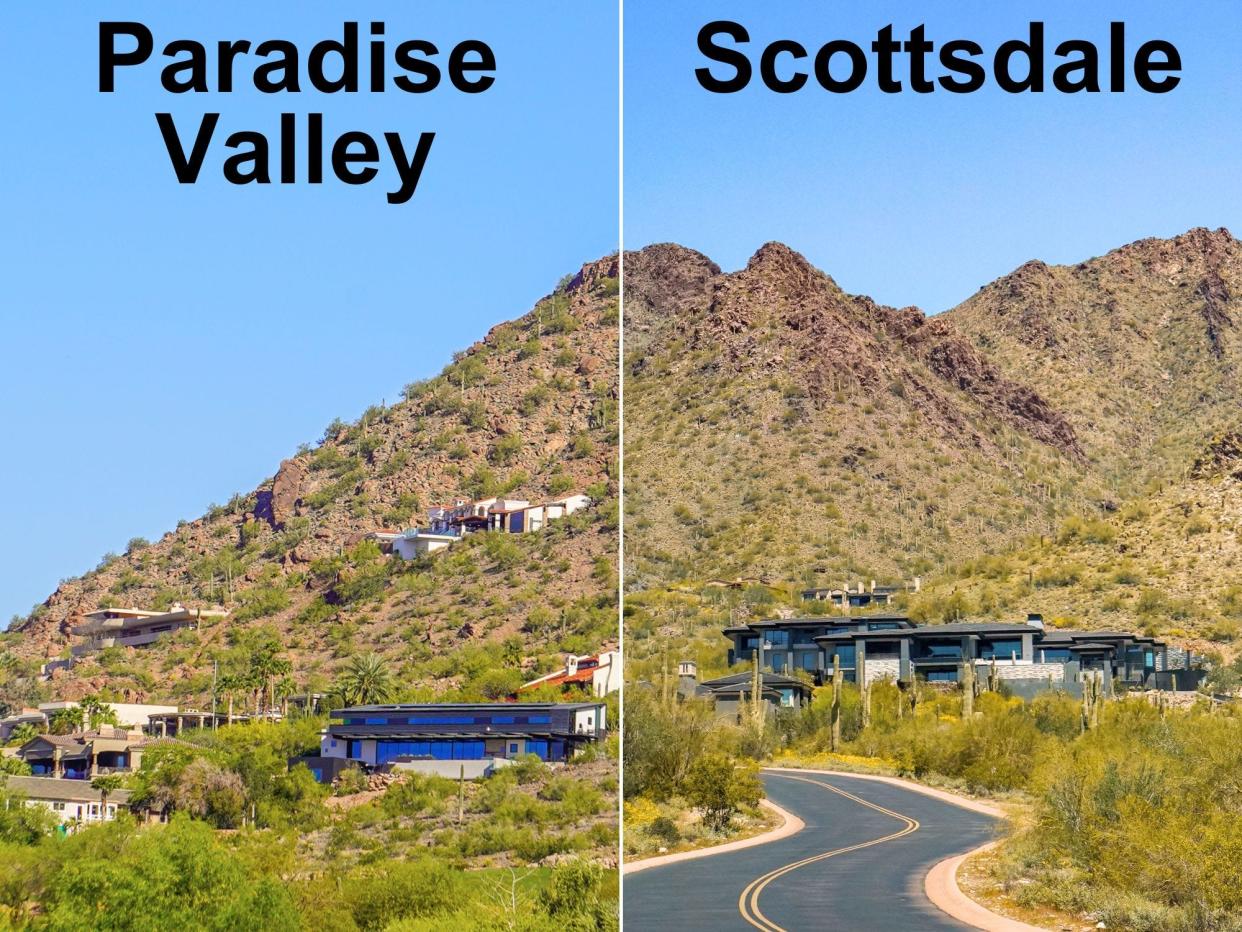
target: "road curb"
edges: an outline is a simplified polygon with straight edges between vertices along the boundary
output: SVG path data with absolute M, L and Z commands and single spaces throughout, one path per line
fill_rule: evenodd
M 802 819 L 764 798 L 759 804 L 782 817 L 783 821 L 781 825 L 755 836 L 714 846 L 647 858 L 638 861 L 626 862 L 622 864 L 622 874 L 627 875 L 673 863 L 716 855 L 769 843 L 794 835 L 806 826 Z
M 957 881 L 957 874 L 961 865 L 970 857 L 988 850 L 995 846 L 996 842 L 990 842 L 969 852 L 942 860 L 932 867 L 925 878 L 924 889 L 929 900 L 939 909 L 955 919 L 985 932 L 1047 932 L 1047 930 L 993 912 L 972 899 L 962 891 Z
M 1001 819 L 1007 818 L 1007 814 L 999 807 L 947 791 L 926 786 L 906 779 L 884 775 L 868 774 L 826 769 L 817 769 L 790 767 L 769 767 L 761 768 L 765 771 L 780 773 L 811 773 L 842 777 L 854 778 L 898 786 L 909 791 L 916 792 L 965 809 Z

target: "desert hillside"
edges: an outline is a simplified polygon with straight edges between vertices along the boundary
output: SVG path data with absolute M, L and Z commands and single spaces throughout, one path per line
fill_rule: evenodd
M 275 644 L 292 665 L 292 686 L 323 690 L 339 667 L 358 652 L 383 655 L 408 696 L 462 689 L 474 694 L 500 692 L 525 673 L 550 667 L 564 651 L 591 651 L 615 639 L 617 372 L 618 269 L 616 256 L 588 264 L 522 317 L 493 327 L 484 339 L 458 354 L 440 376 L 407 386 L 403 402 L 370 408 L 356 423 L 333 422 L 318 443 L 306 445 L 278 467 L 272 479 L 151 542 L 136 540 L 82 576 L 66 580 L 39 608 L 0 637 L 0 700 L 13 703 L 96 692 L 132 700 L 207 701 L 215 664 L 225 676 L 265 645 Z M 498 494 L 538 502 L 572 493 L 587 493 L 592 506 L 535 534 L 478 534 L 429 559 L 405 562 L 383 555 L 363 536 L 378 529 L 417 526 L 431 504 Z M 176 602 L 192 607 L 224 606 L 231 614 L 143 649 L 109 648 L 40 683 L 37 673 L 44 660 L 68 656 L 72 629 L 83 613 L 102 607 L 165 608 Z
M 1142 628 L 1204 644 L 1230 642 L 1241 618 L 1236 591 L 1239 491 L 1236 432 L 1242 424 L 1239 381 L 1242 247 L 1227 231 L 1196 229 L 1170 240 L 1145 239 L 1070 267 L 1030 261 L 944 314 L 928 317 L 916 308 L 894 309 L 845 291 L 783 244 L 766 244 L 741 271 L 727 273 L 695 251 L 666 243 L 626 255 L 627 583 L 634 590 L 679 585 L 689 593 L 711 579 L 773 585 L 778 595 L 795 587 L 868 579 L 930 582 L 909 607 L 930 618 L 1042 611 L 1065 622 Z

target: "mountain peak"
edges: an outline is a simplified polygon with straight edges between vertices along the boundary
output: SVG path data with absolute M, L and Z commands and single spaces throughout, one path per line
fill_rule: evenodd
M 745 269 L 745 273 L 760 274 L 767 277 L 808 284 L 816 284 L 830 283 L 836 290 L 836 284 L 827 274 L 813 266 L 803 255 L 782 243 L 773 241 L 764 244 L 750 258 Z

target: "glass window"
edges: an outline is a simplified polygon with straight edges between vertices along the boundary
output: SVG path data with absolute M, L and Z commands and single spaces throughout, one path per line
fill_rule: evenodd
M 812 671 L 816 669 L 818 656 L 817 652 L 809 651 L 800 652 L 800 665 L 802 669 Z
M 844 668 L 848 667 L 851 668 L 855 666 L 856 662 L 856 649 L 854 643 L 848 644 L 839 644 L 833 649 L 835 656 L 840 658 L 840 665 Z
M 924 642 L 921 646 L 921 656 L 935 658 L 960 659 L 962 654 L 960 642 L 936 642 Z
M 1009 659 L 1015 655 L 1019 660 L 1023 658 L 1021 638 L 1015 639 L 996 639 L 982 642 L 980 646 L 980 658 L 985 659 Z
M 789 632 L 785 630 L 773 630 L 765 634 L 765 639 L 771 643 L 775 647 L 782 647 L 787 646 L 790 642 Z
M 1042 650 L 1043 662 L 1054 663 L 1066 662 L 1071 659 L 1071 651 L 1067 648 L 1047 648 Z
M 958 671 L 954 669 L 952 670 L 932 670 L 926 672 L 926 679 L 929 681 L 958 681 Z

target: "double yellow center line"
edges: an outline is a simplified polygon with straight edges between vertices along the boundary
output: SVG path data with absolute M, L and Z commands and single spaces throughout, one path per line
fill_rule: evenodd
M 920 825 L 918 821 L 886 808 L 822 781 L 786 774 L 773 774 L 784 779 L 797 780 L 823 788 L 904 823 L 904 827 L 900 831 L 862 843 L 835 849 L 782 866 L 757 878 L 746 887 L 739 898 L 738 907 L 743 918 L 751 925 L 765 932 L 788 932 L 766 917 L 759 907 L 759 898 L 763 891 L 771 882 L 801 867 L 837 856 L 897 839 L 917 831 Z

